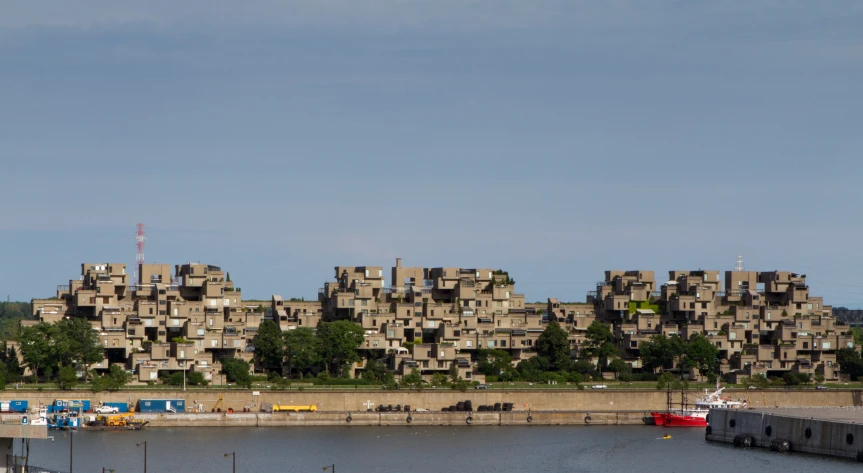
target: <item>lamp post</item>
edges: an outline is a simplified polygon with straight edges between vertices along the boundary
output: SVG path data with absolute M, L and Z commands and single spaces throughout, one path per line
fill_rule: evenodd
M 73 438 L 74 438 L 73 434 L 74 430 L 70 430 L 69 432 L 70 444 L 70 453 L 69 451 L 70 461 L 69 472 L 72 473 L 73 471 Z
M 148 472 L 147 471 L 147 441 L 142 441 L 144 442 L 137 443 L 136 446 L 139 447 L 143 445 L 144 447 L 144 473 Z
M 233 473 L 236 473 L 236 454 L 235 452 L 229 453 L 231 454 L 225 453 L 224 456 L 226 458 L 233 457 L 233 461 L 232 470 Z
M 333 463 L 332 465 L 324 467 L 323 468 L 324 471 L 330 470 L 333 473 L 335 472 L 335 466 Z

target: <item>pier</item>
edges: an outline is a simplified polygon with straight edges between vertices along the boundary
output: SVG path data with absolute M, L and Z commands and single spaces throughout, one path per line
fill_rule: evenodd
M 0 423 L 0 473 L 15 471 L 16 459 L 12 454 L 14 441 L 18 439 L 47 439 L 47 426 L 44 425 L 38 426 L 23 424 L 20 420 L 14 423 L 10 423 L 4 422 Z
M 723 409 L 714 409 L 710 411 L 706 436 L 706 440 L 729 443 L 742 447 L 752 447 L 767 448 L 782 452 L 798 452 L 853 459 L 863 462 L 863 407 L 802 407 L 795 408 Z

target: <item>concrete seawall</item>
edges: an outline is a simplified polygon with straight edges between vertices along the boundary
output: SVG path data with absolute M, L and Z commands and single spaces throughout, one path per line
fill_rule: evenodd
M 510 412 L 440 412 L 418 413 L 390 412 L 383 413 L 371 412 L 260 413 L 231 413 L 137 414 L 136 418 L 150 421 L 150 427 L 292 427 L 315 426 L 472 426 L 555 425 L 628 425 L 643 424 L 644 412 L 622 411 L 591 412 L 579 411 L 556 412 L 540 411 L 518 411 Z
M 855 459 L 863 461 L 863 408 L 776 408 L 774 409 L 712 409 L 709 415 L 709 424 L 706 435 L 707 440 L 735 444 L 739 446 L 770 448 L 780 451 L 802 452 L 830 456 Z
M 197 390 L 184 392 L 172 390 L 124 390 L 113 393 L 93 393 L 85 391 L 17 391 L 8 389 L 0 394 L 1 400 L 26 399 L 31 406 L 51 403 L 56 399 L 90 399 L 94 405 L 104 402 L 126 402 L 133 405 L 140 399 L 184 399 L 188 410 L 199 405 L 204 412 L 210 412 L 221 394 L 224 398 L 222 410 L 231 408 L 238 413 L 246 408 L 253 412 L 260 412 L 263 404 L 316 405 L 319 411 L 341 411 L 362 412 L 380 405 L 410 405 L 412 409 L 423 408 L 433 411 L 470 399 L 474 406 L 511 402 L 516 410 L 553 411 L 647 411 L 665 409 L 667 397 L 664 390 L 522 390 L 469 390 L 463 393 L 451 390 L 428 390 L 420 392 L 401 390 L 327 390 L 285 391 Z M 747 400 L 750 407 L 818 407 L 863 406 L 863 390 L 843 390 L 817 391 L 811 390 L 787 390 L 752 391 L 742 390 L 726 390 L 725 394 L 734 399 Z M 692 391 L 689 399 L 697 398 L 701 393 Z

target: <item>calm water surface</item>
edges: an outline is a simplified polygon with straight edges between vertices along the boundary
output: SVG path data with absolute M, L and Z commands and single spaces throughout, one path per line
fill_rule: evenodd
M 322 467 L 335 463 L 338 473 L 442 472 L 467 471 L 472 473 L 493 472 L 617 472 L 642 471 L 724 473 L 739 471 L 773 471 L 787 473 L 822 471 L 841 472 L 862 470 L 857 462 L 794 454 L 779 454 L 760 449 L 742 450 L 705 442 L 703 429 L 666 429 L 644 426 L 512 427 L 353 427 L 152 429 L 140 432 L 79 432 L 74 434 L 74 472 L 102 472 L 102 466 L 120 472 L 143 472 L 143 447 L 136 447 L 136 442 L 148 441 L 148 472 L 179 472 L 188 473 L 231 472 L 231 459 L 223 454 L 237 451 L 237 472 L 297 472 L 322 473 Z M 34 440 L 31 444 L 31 464 L 69 471 L 69 434 L 52 431 L 56 441 Z M 666 431 L 674 437 L 671 441 L 659 439 Z M 17 442 L 16 455 L 21 450 Z

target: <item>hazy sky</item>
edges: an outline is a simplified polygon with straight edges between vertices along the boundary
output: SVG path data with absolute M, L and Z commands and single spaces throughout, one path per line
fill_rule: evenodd
M 409 265 L 507 268 L 528 300 L 582 300 L 606 269 L 653 269 L 662 282 L 670 269 L 732 269 L 737 254 L 743 254 L 747 270 L 793 270 L 808 274 L 812 293 L 837 306 L 863 307 L 861 179 L 863 175 L 863 3 L 859 1 L 516 0 L 149 0 L 4 0 L 0 9 L 0 256 L 0 291 L 15 300 L 52 296 L 56 286 L 78 276 L 81 262 L 133 262 L 135 223 L 148 225 L 147 261 L 172 264 L 197 261 L 223 266 L 247 298 L 312 297 L 339 265 L 393 265 L 398 255 Z

